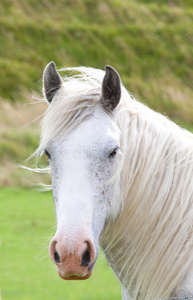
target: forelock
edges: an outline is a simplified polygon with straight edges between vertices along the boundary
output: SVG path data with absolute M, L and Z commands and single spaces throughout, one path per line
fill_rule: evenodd
M 95 77 L 93 76 L 94 72 L 94 69 L 86 68 L 77 68 L 75 69 L 64 69 L 67 70 L 72 70 L 81 73 L 68 77 L 64 77 L 62 86 L 61 87 L 54 97 L 52 102 L 49 105 L 46 111 L 43 119 L 41 123 L 41 137 L 40 141 L 39 152 L 43 150 L 55 139 L 59 138 L 61 134 L 67 134 L 85 119 L 92 114 L 97 103 L 99 102 L 101 90 L 101 84 L 104 73 L 103 71 L 97 70 Z

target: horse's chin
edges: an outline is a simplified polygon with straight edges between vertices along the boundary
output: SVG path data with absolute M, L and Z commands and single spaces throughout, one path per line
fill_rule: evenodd
M 93 268 L 89 273 L 84 276 L 72 275 L 66 275 L 64 274 L 58 270 L 58 273 L 60 277 L 64 280 L 85 280 L 91 277 L 93 270 Z

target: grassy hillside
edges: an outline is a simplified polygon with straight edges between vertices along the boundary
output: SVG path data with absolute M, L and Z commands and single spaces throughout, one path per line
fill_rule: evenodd
M 0 0 L 0 87 L 1 115 L 6 116 L 8 111 L 4 106 L 4 101 L 8 101 L 13 104 L 11 112 L 19 112 L 18 102 L 27 102 L 33 91 L 41 91 L 41 78 L 43 69 L 49 61 L 54 60 L 58 67 L 84 65 L 103 69 L 106 63 L 115 67 L 120 74 L 123 82 L 129 90 L 141 101 L 147 104 L 154 109 L 166 114 L 179 123 L 189 128 L 193 127 L 193 7 L 192 0 L 160 0 L 156 1 L 150 0 L 96 0 L 76 0 L 72 1 L 66 0 L 59 1 L 55 0 Z M 17 128 L 13 115 L 8 114 L 7 118 L 3 117 L 0 122 L 3 129 L 0 146 L 1 160 L 5 161 L 4 154 L 10 160 L 22 161 L 37 145 L 38 134 L 33 132 L 28 127 L 24 132 Z M 40 109 L 33 107 L 35 112 L 26 120 L 26 114 L 24 109 L 22 124 L 32 119 L 32 115 L 37 115 Z M 18 140 L 22 149 L 18 150 Z M 11 127 L 15 128 L 14 133 Z
M 1 30 L 0 50 L 1 62 L 0 74 L 1 80 L 1 93 L 3 97 L 16 101 L 21 98 L 23 89 L 31 90 L 35 88 L 45 66 L 50 60 L 54 60 L 58 66 L 69 65 L 87 65 L 103 69 L 106 63 L 112 64 L 119 71 L 126 86 L 140 97 L 144 101 L 153 105 L 159 100 L 159 108 L 164 109 L 168 102 L 175 102 L 175 96 L 167 90 L 173 85 L 174 93 L 176 89 L 182 93 L 185 88 L 191 88 L 193 77 L 192 69 L 193 63 L 193 8 L 192 1 L 119 1 L 111 0 L 105 1 L 77 0 L 73 1 L 35 0 L 15 0 L 11 1 L 3 0 L 0 5 L 1 18 L 0 22 Z M 178 103 L 174 103 L 174 107 L 177 111 Z M 163 96 L 164 85 L 167 86 Z

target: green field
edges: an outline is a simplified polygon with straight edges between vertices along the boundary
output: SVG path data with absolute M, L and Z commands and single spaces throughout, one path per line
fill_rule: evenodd
M 0 283 L 2 300 L 46 300 L 51 300 L 55 299 L 68 300 L 90 299 L 105 300 L 109 299 L 116 300 L 121 298 L 121 287 L 101 253 L 91 278 L 85 281 L 63 281 L 57 274 L 55 267 L 49 258 L 48 249 L 49 241 L 54 233 L 55 227 L 55 219 L 51 193 L 42 193 L 32 190 L 2 188 L 0 192 L 0 262 Z

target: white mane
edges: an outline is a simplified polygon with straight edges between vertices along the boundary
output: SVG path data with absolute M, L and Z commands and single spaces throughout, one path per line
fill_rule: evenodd
M 121 173 L 122 183 L 122 198 L 124 202 L 122 213 L 115 224 L 109 224 L 104 233 L 107 243 L 102 245 L 107 257 L 112 263 L 121 281 L 127 288 L 132 299 L 147 299 L 166 298 L 170 297 L 172 292 L 183 280 L 193 262 L 193 218 L 193 135 L 178 126 L 163 116 L 153 111 L 136 101 L 128 99 L 120 104 L 117 122 L 123 134 L 122 139 L 122 151 L 124 155 L 123 167 Z M 112 241 L 112 231 L 114 236 Z
M 132 98 L 122 85 L 122 97 L 117 109 L 117 117 L 116 121 L 122 133 L 121 147 L 123 155 L 123 162 L 121 171 L 121 192 L 120 198 L 124 203 L 121 215 L 114 224 L 109 224 L 103 233 L 101 240 L 103 249 L 108 259 L 112 261 L 116 272 L 120 274 L 122 284 L 126 285 L 133 299 L 144 299 L 148 300 L 163 297 L 168 297 L 174 289 L 183 279 L 193 262 L 193 176 L 193 139 L 192 135 L 161 115 L 154 112 Z M 68 132 L 78 125 L 82 120 L 91 115 L 100 96 L 102 82 L 104 75 L 104 71 L 80 67 L 82 68 L 63 69 L 64 72 L 74 72 L 79 75 L 64 78 L 64 84 L 49 106 L 42 123 L 42 132 L 40 145 L 38 149 L 38 153 L 45 149 L 52 139 L 60 136 L 60 132 Z

